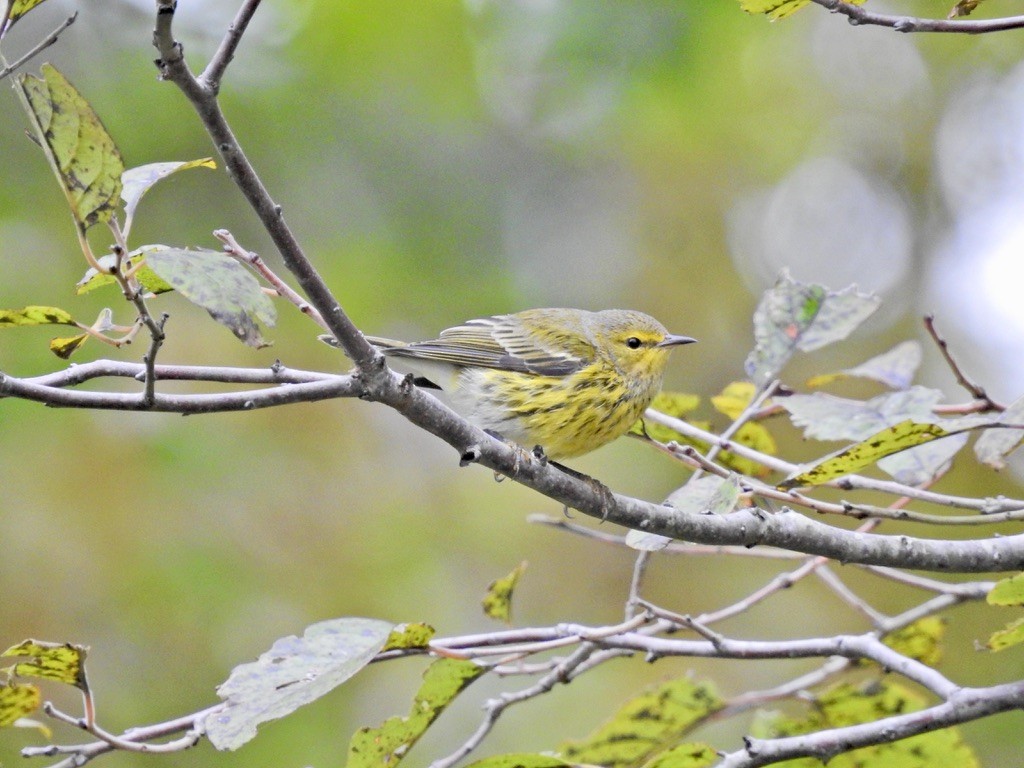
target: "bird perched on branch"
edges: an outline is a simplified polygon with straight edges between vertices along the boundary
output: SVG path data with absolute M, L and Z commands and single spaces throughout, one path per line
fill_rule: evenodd
M 441 389 L 448 395 L 455 410 L 477 426 L 527 447 L 540 446 L 547 457 L 557 460 L 576 457 L 600 447 L 626 433 L 641 416 L 660 389 L 669 353 L 674 346 L 692 343 L 694 338 L 670 334 L 662 324 L 645 313 L 629 310 L 588 311 L 565 308 L 546 308 L 476 319 L 442 331 L 437 339 L 410 343 L 375 337 L 366 338 L 386 356 L 414 373 L 416 385 Z M 333 337 L 321 337 L 336 346 Z

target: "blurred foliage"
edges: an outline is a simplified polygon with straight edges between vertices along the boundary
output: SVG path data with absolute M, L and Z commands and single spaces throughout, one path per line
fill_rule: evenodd
M 262 7 L 229 72 L 222 92 L 227 116 L 303 244 L 360 327 L 389 337 L 423 337 L 464 318 L 543 305 L 638 308 L 702 342 L 672 362 L 668 387 L 709 397 L 742 375 L 757 296 L 788 266 L 796 278 L 840 287 L 854 281 L 885 296 L 881 311 L 856 338 L 788 369 L 793 380 L 858 363 L 919 332 L 918 316 L 934 311 L 963 365 L 997 397 L 1014 399 L 1024 387 L 1018 352 L 1020 305 L 983 292 L 1014 282 L 999 266 L 1000 206 L 1015 204 L 1024 186 L 1024 151 L 1013 137 L 1024 123 L 1019 40 L 1013 33 L 972 38 L 911 36 L 853 26 L 813 6 L 775 25 L 743 13 L 736 2 L 400 0 L 383 8 L 370 0 L 306 0 Z M 0 411 L 1 624 L 9 644 L 32 635 L 88 644 L 100 722 L 114 730 L 207 706 L 231 667 L 318 620 L 349 614 L 430 623 L 443 635 L 480 629 L 479 595 L 494 576 L 529 558 L 530 573 L 515 590 L 518 623 L 616 621 L 628 586 L 633 555 L 525 524 L 525 514 L 556 505 L 477 468 L 459 471 L 455 453 L 383 409 L 352 401 L 186 419 L 155 414 L 76 413 L 5 400 Z M 154 77 L 151 2 L 52 0 L 19 22 L 7 51 L 28 48 L 75 6 L 80 18 L 46 54 L 93 105 L 130 166 L 205 157 L 212 148 L 180 94 Z M 0 307 L 59 304 L 80 317 L 95 317 L 112 299 L 102 291 L 71 295 L 85 268 L 63 198 L 10 92 L 0 127 Z M 115 765 L 248 765 L 258 749 L 260 763 L 338 764 L 348 733 L 391 715 L 418 685 L 422 664 L 374 669 L 297 716 L 268 727 L 241 753 L 212 755 L 208 745 L 171 757 L 108 756 Z M 278 267 L 269 241 L 223 171 L 178 175 L 155 187 L 139 207 L 132 240 L 211 248 L 222 226 Z M 153 305 L 171 313 L 162 361 L 344 368 L 347 362 L 314 339 L 318 329 L 286 307 L 264 350 L 245 349 L 184 299 L 170 294 Z M 537 701 L 487 743 L 492 753 L 537 749 L 592 730 L 621 694 L 667 673 L 625 663 Z M 696 613 L 759 587 L 774 571 L 772 564 L 704 558 L 656 561 L 650 572 L 650 598 Z M 577 463 L 622 492 L 662 500 L 684 479 L 678 467 L 630 439 Z M 729 624 L 729 632 L 755 637 L 856 627 L 857 616 L 808 610 L 822 595 L 815 585 L 805 583 Z M 999 624 L 974 605 L 950 615 L 946 663 L 969 685 L 999 680 L 1005 663 L 968 650 Z M 203 66 L 235 10 L 235 1 L 179 0 L 177 32 L 194 67 Z M 0 368 L 21 376 L 53 370 L 49 328 L 0 336 Z M 1005 717 L 962 729 L 984 764 L 1001 765 L 1019 754 L 1019 736 Z M 773 666 L 686 661 L 725 692 L 773 684 Z M 459 701 L 416 750 L 439 755 L 478 721 L 476 704 Z M 1012 474 L 955 473 L 939 489 L 975 495 L 1020 494 Z M 920 382 L 956 391 L 935 350 L 926 344 Z M 36 735 L 18 732 L 0 741 L 0 763 L 11 764 Z M 779 430 L 781 455 L 810 458 L 794 431 Z M 933 2 L 900 2 L 900 13 L 942 13 Z M 1005 0 L 989 0 L 975 15 L 1008 12 Z M 138 359 L 138 347 L 112 354 Z

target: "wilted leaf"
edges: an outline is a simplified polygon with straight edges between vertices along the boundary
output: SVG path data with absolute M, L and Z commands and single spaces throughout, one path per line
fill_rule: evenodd
M 490 618 L 507 623 L 511 623 L 511 601 L 514 590 L 528 563 L 523 561 L 507 575 L 491 583 L 482 602 L 483 612 Z
M 954 19 L 960 17 L 965 17 L 971 14 L 983 0 L 959 0 L 950 11 L 947 16 L 948 19 Z
M 577 768 L 572 764 L 554 756 L 530 753 L 511 753 L 486 758 L 470 764 L 465 768 Z
M 5 727 L 13 725 L 19 720 L 37 709 L 41 703 L 41 695 L 39 689 L 31 684 L 10 683 L 0 686 L 0 727 Z
M 107 222 L 116 208 L 121 190 L 121 174 L 124 169 L 119 151 L 96 114 L 88 103 L 57 69 L 45 63 L 41 68 L 43 79 L 30 75 L 19 76 L 16 81 L 27 104 L 29 116 L 37 137 L 66 196 L 74 218 L 83 230 L 98 222 Z
M 986 429 L 975 443 L 974 450 L 979 461 L 995 469 L 1001 469 L 1005 467 L 1004 457 L 1018 448 L 1024 440 L 1024 428 L 1004 428 Z M 1024 395 L 1009 405 L 994 421 L 992 425 L 1024 425 Z
M 820 285 L 807 285 L 796 282 L 784 273 L 773 288 L 766 291 L 754 315 L 755 347 L 745 361 L 745 370 L 755 385 L 761 387 L 775 378 L 796 350 L 808 352 L 845 338 L 878 308 L 880 301 L 878 296 L 859 293 L 854 285 L 836 293 Z
M 740 5 L 743 10 L 752 15 L 767 15 L 771 21 L 784 18 L 809 4 L 811 0 L 740 0 Z M 864 2 L 864 0 L 849 0 L 850 4 L 858 5 Z
M 925 421 L 934 421 L 936 417 L 933 410 L 943 397 L 940 391 L 917 386 L 905 391 L 887 393 L 865 401 L 846 399 L 823 393 L 804 395 L 798 394 L 778 399 L 778 404 L 789 412 L 794 425 L 805 429 L 804 437 L 820 440 L 862 440 L 885 428 L 906 420 Z
M 422 622 L 397 625 L 390 633 L 381 651 L 398 649 L 421 648 L 426 647 L 435 634 L 434 628 Z
M 986 647 L 993 651 L 1000 651 L 1024 643 L 1024 618 L 1020 618 L 1010 623 L 1003 629 L 995 631 L 990 637 L 986 643 Z
M 186 162 L 169 162 L 153 163 L 125 170 L 121 176 L 122 185 L 121 196 L 125 203 L 125 221 L 123 227 L 124 239 L 128 238 L 137 206 L 146 192 L 159 181 L 176 172 L 199 167 L 215 169 L 217 164 L 209 157 Z
M 896 390 L 908 389 L 922 360 L 922 346 L 916 341 L 911 340 L 899 343 L 889 351 L 872 358 L 857 366 L 833 373 L 816 376 L 807 381 L 807 385 L 813 387 L 821 386 L 837 380 L 851 377 L 872 379 Z
M 88 332 L 70 337 L 57 337 L 50 340 L 49 345 L 50 351 L 61 359 L 69 359 L 89 338 Z
M 169 250 L 169 246 L 161 245 L 146 245 L 132 251 L 126 257 L 126 263 L 133 266 L 143 262 L 134 272 L 134 276 L 145 291 L 152 294 L 158 294 L 173 291 L 174 287 L 157 275 L 144 261 L 146 254 L 159 250 Z M 110 274 L 102 273 L 90 267 L 75 286 L 75 292 L 80 295 L 107 285 L 117 285 L 116 279 Z M 116 262 L 116 257 L 112 254 L 107 254 L 97 259 L 101 266 L 107 269 L 112 269 Z
M 84 663 L 88 649 L 84 646 L 67 643 L 56 643 L 29 639 L 7 649 L 0 657 L 29 657 L 26 661 L 17 662 L 9 668 L 12 675 L 23 677 L 35 677 L 53 680 L 74 686 L 84 691 L 88 691 Z
M 227 704 L 206 718 L 204 727 L 211 742 L 219 750 L 233 750 L 253 738 L 260 723 L 286 716 L 299 707 L 321 697 L 347 680 L 367 665 L 384 645 L 394 625 L 389 622 L 362 618 L 343 618 L 314 624 L 307 628 L 302 638 L 291 636 L 281 638 L 255 662 L 239 665 L 218 689 L 218 694 Z
M 777 486 L 781 489 L 819 485 L 860 470 L 887 456 L 951 434 L 936 424 L 917 423 L 907 420 L 882 430 L 863 441 L 825 458 L 811 467 L 788 478 Z
M 260 333 L 257 321 L 272 327 L 276 319 L 276 311 L 269 297 L 264 293 L 255 277 L 239 263 L 223 253 L 207 250 L 168 249 L 152 250 L 146 254 L 146 262 L 158 275 L 186 298 L 207 310 L 214 319 L 228 327 L 241 340 L 250 346 L 261 347 L 266 345 Z
M 31 305 L 20 309 L 6 310 L 0 310 L 0 328 L 8 327 L 52 324 L 65 325 L 77 325 L 70 314 L 64 310 L 56 307 Z
M 1019 606 L 1024 605 L 1024 573 L 998 581 L 986 597 L 987 602 L 992 605 L 1001 606 Z
M 749 422 L 742 425 L 732 437 L 734 442 L 770 456 L 777 455 L 777 445 L 773 436 L 764 424 L 753 422 Z M 730 451 L 723 451 L 718 456 L 719 463 L 741 474 L 756 477 L 764 477 L 771 473 L 769 468 L 754 460 Z
M 424 673 L 424 681 L 414 700 L 409 717 L 391 717 L 377 728 L 361 728 L 351 737 L 346 768 L 391 768 L 398 763 L 426 730 L 456 696 L 484 672 L 484 668 L 470 661 L 443 658 L 433 662 Z
M 942 644 L 946 629 L 946 622 L 940 617 L 933 616 L 921 619 L 901 629 L 886 636 L 884 640 L 885 644 L 903 655 L 921 662 L 934 668 L 942 659 Z
M 565 758 L 573 762 L 605 766 L 605 768 L 633 768 L 674 746 L 697 724 L 722 706 L 723 702 L 709 684 L 682 678 L 649 689 L 625 705 L 607 722 L 583 740 L 564 743 L 557 751 Z

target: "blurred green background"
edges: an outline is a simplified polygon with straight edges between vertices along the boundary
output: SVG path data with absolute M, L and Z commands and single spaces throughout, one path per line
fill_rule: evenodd
M 933 312 L 964 367 L 997 398 L 1012 400 L 1024 389 L 1023 308 L 1024 84 L 1019 31 L 979 37 L 899 35 L 884 29 L 856 28 L 814 6 L 779 24 L 747 16 L 730 0 L 465 0 L 308 0 L 263 4 L 230 69 L 221 95 L 230 121 L 292 227 L 356 323 L 370 333 L 415 339 L 467 318 L 536 306 L 631 307 L 702 341 L 675 354 L 667 386 L 710 396 L 741 375 L 756 298 L 785 266 L 800 280 L 880 291 L 884 308 L 850 342 L 792 365 L 789 380 L 857 363 L 921 332 L 920 315 Z M 170 718 L 207 706 L 230 669 L 317 620 L 348 615 L 428 621 L 444 635 L 497 629 L 477 608 L 486 585 L 525 558 L 531 564 L 516 598 L 516 623 L 612 622 L 622 615 L 632 554 L 526 523 L 529 513 L 561 514 L 558 505 L 476 467 L 459 470 L 454 452 L 383 408 L 351 400 L 207 417 L 71 412 L 6 400 L 0 409 L 0 647 L 31 637 L 87 643 L 101 721 L 110 730 Z M 207 138 L 177 89 L 155 79 L 152 2 L 50 2 L 17 25 L 4 51 L 12 59 L 79 5 L 79 20 L 46 55 L 90 99 L 131 165 L 212 155 Z M 84 267 L 61 196 L 40 152 L 24 139 L 26 120 L 7 91 L 0 124 L 0 307 L 54 303 L 85 319 L 109 304 L 130 321 L 114 293 L 71 296 Z M 208 745 L 171 757 L 106 756 L 110 765 L 338 765 L 353 729 L 406 711 L 424 663 L 414 660 L 375 667 L 327 699 L 269 727 L 238 754 L 215 755 Z M 584 735 L 643 684 L 695 669 L 729 694 L 778 684 L 810 663 L 748 664 L 682 660 L 618 663 L 507 714 L 481 753 L 552 748 L 561 738 Z M 216 247 L 210 231 L 224 227 L 279 268 L 271 244 L 223 171 L 196 170 L 157 186 L 141 205 L 132 242 Z M 153 303 L 171 314 L 162 362 L 344 369 L 346 362 L 315 339 L 318 329 L 284 305 L 269 349 L 247 350 L 200 310 L 172 294 Z M 693 614 L 727 604 L 765 583 L 778 568 L 767 561 L 655 558 L 648 595 L 674 610 Z M 863 621 L 809 581 L 722 628 L 739 637 L 764 638 L 863 630 Z M 572 464 L 624 492 L 660 501 L 687 473 L 635 441 L 623 440 Z M 952 613 L 946 672 L 965 685 L 1013 679 L 1020 654 L 976 654 L 971 643 L 1010 617 L 973 607 Z M 176 31 L 194 68 L 202 67 L 238 3 L 180 0 Z M 480 702 L 503 687 L 486 681 L 471 689 L 416 750 L 417 763 L 448 754 L 478 723 Z M 0 369 L 18 376 L 55 370 L 46 328 L 0 333 Z M 964 729 L 987 766 L 1019 760 L 1019 714 Z M 940 488 L 983 495 L 1020 494 L 1018 465 L 999 477 L 965 459 Z M 920 597 L 843 569 L 884 610 L 897 611 Z M 966 400 L 929 345 L 920 381 Z M 780 424 L 788 458 L 809 459 L 833 447 L 806 444 Z M 11 765 L 35 734 L 0 735 L 0 764 Z M 950 3 L 891 2 L 878 8 L 941 17 Z M 731 750 L 746 726 L 742 718 L 702 734 Z M 1012 13 L 1015 3 L 989 0 L 987 14 Z M 75 712 L 75 698 L 50 688 L 46 693 Z M 90 343 L 80 360 L 111 354 Z M 139 347 L 112 356 L 139 360 Z

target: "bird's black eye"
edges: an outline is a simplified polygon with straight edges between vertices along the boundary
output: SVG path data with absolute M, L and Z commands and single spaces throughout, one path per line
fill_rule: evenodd
M 640 339 L 636 337 L 629 337 L 626 341 L 627 346 L 632 349 L 637 349 L 641 347 L 642 343 Z

